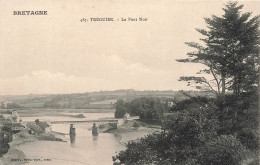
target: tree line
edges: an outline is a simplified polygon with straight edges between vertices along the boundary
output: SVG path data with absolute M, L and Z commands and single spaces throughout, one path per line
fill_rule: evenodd
M 122 100 L 118 100 L 116 104 L 115 118 L 120 118 L 124 117 L 125 113 L 129 113 L 132 116 L 139 116 L 141 121 L 148 122 L 159 123 L 161 122 L 163 118 L 163 114 L 167 111 L 168 107 L 168 102 L 162 103 L 161 99 L 157 98 L 141 97 L 142 98 L 137 98 L 129 102 L 126 102 Z

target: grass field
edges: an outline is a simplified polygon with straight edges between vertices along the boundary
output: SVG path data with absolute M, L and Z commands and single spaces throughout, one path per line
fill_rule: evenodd
M 115 109 L 49 109 L 37 108 L 34 108 L 30 109 L 19 109 L 17 110 L 19 114 L 21 117 L 40 116 L 64 116 L 60 113 L 62 112 L 67 113 L 114 113 Z M 0 109 L 0 113 L 4 112 L 7 110 L 5 109 Z

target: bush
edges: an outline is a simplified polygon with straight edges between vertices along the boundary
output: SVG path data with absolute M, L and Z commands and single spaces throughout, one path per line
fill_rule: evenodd
M 259 162 L 259 156 L 257 156 L 249 163 L 247 164 L 250 165 L 259 165 L 260 160 Z
M 40 123 L 36 124 L 44 130 L 46 130 L 44 129 L 50 126 L 46 123 L 48 122 L 39 122 Z
M 44 130 L 39 126 L 33 123 L 28 123 L 27 126 L 37 134 L 45 133 L 44 132 Z
M 133 127 L 137 127 L 135 128 L 140 127 L 140 124 L 139 124 L 135 121 L 134 120 Z
M 0 157 L 1 157 L 8 152 L 8 151 L 10 147 L 8 143 L 0 143 Z
M 228 95 L 225 100 L 219 98 L 208 100 L 204 98 L 191 98 L 190 100 L 181 102 L 174 108 L 172 108 L 172 113 L 168 113 L 164 114 L 164 119 L 162 125 L 163 132 L 155 135 L 150 135 L 135 142 L 131 142 L 127 144 L 127 149 L 122 151 L 113 158 L 116 163 L 119 159 L 120 163 L 129 164 L 169 164 L 182 165 L 186 164 L 195 165 L 233 165 L 240 164 L 245 161 L 254 165 L 256 165 L 258 156 L 252 158 L 248 152 L 255 152 L 259 150 L 258 115 L 258 101 L 256 95 L 248 95 L 237 96 Z M 143 105 L 143 111 L 139 112 L 146 112 Z M 135 104 L 139 105 L 143 104 Z
M 237 134 L 237 138 L 241 141 L 241 143 L 249 149 L 252 150 L 258 150 L 259 148 L 259 137 L 257 131 L 258 130 L 253 130 L 249 128 L 242 128 L 244 129 L 239 130 Z
M 152 134 L 154 135 L 149 135 L 146 137 L 145 138 L 141 138 L 140 141 L 136 142 L 135 141 L 131 141 L 127 143 L 127 150 L 123 151 L 120 151 L 117 155 L 113 157 L 113 161 L 116 162 L 119 160 L 121 164 L 122 163 L 127 165 L 138 164 L 152 164 L 153 161 L 159 161 L 159 155 L 157 154 L 157 150 L 161 139 L 159 138 L 160 136 L 160 134 Z
M 233 136 L 231 135 L 222 135 L 217 138 L 217 139 L 207 142 L 205 146 L 203 147 L 201 151 L 201 155 L 199 159 L 199 164 L 204 165 L 214 164 L 215 165 L 231 165 L 240 164 L 247 152 L 247 151 L 244 146 L 240 143 L 240 141 Z
M 121 152 L 117 155 L 115 160 L 119 159 L 121 163 L 130 164 L 166 164 L 166 162 L 170 162 L 176 164 L 196 164 L 197 159 L 197 155 L 199 155 L 199 147 L 204 146 L 207 141 L 217 136 L 218 124 L 218 120 L 208 117 L 211 111 L 205 107 L 201 107 L 198 109 L 193 107 L 189 107 L 189 109 L 174 113 L 166 114 L 163 125 L 164 132 L 157 134 L 150 135 L 146 137 L 141 139 L 137 142 L 131 142 L 127 144 L 127 150 Z

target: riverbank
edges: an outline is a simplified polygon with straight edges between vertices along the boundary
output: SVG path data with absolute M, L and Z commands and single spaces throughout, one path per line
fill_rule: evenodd
M 128 121 L 127 123 L 123 123 L 123 124 L 118 126 L 117 129 L 112 129 L 114 130 L 107 131 L 107 133 L 110 133 L 121 137 L 120 142 L 120 143 L 124 145 L 128 142 L 130 141 L 134 141 L 139 139 L 149 134 L 155 133 L 159 133 L 161 130 L 160 126 L 155 126 L 135 121 Z
M 117 129 L 109 130 L 108 133 L 100 133 L 97 137 L 93 137 L 90 130 L 86 129 L 86 127 L 79 125 L 77 128 L 76 143 L 71 141 L 73 140 L 66 134 L 62 133 L 61 134 L 59 129 L 55 129 L 50 133 L 53 134 L 57 137 L 67 141 L 66 143 L 62 142 L 54 141 L 43 141 L 38 139 L 40 138 L 36 135 L 24 134 L 22 132 L 14 135 L 13 140 L 10 144 L 10 148 L 8 152 L 4 157 L 0 158 L 0 162 L 1 161 L 3 165 L 17 165 L 24 164 L 33 165 L 38 164 L 42 165 L 49 164 L 77 164 L 81 165 L 84 164 L 97 165 L 101 164 L 108 165 L 112 164 L 112 157 L 115 153 L 113 152 L 118 152 L 124 149 L 126 143 L 130 141 L 135 140 L 144 136 L 152 133 L 161 131 L 159 126 L 147 125 L 143 123 L 130 121 L 127 123 L 122 124 L 122 120 L 119 120 L 120 124 L 119 123 Z M 68 126 L 64 125 L 65 126 L 58 126 L 64 128 L 60 130 L 66 130 Z M 101 158 L 99 157 L 100 153 L 101 154 L 105 155 Z M 32 159 L 40 159 L 40 161 L 35 161 Z M 45 161 L 44 159 L 48 159 L 50 161 Z
M 11 143 L 9 143 L 10 147 L 7 153 L 1 158 L 0 159 L 0 165 L 19 165 L 27 163 L 26 157 L 24 153 L 18 149 L 20 145 L 27 144 L 25 143 L 33 142 L 37 140 L 36 137 L 32 136 L 28 136 L 27 138 L 23 138 L 19 135 L 21 134 L 14 134 L 13 137 L 13 139 Z
M 20 147 L 28 143 L 43 141 L 61 141 L 60 139 L 55 137 L 57 135 L 54 133 L 48 134 L 44 133 L 40 135 L 31 135 L 27 132 L 29 131 L 25 129 L 18 133 L 13 135 L 13 139 L 11 143 L 9 143 L 10 147 L 8 151 L 4 156 L 0 158 L 0 165 L 19 165 L 28 163 L 31 160 L 27 158 L 25 154 L 21 151 Z

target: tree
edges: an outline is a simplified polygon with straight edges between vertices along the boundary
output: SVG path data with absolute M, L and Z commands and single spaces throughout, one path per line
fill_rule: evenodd
M 21 106 L 15 103 L 7 103 L 6 108 L 9 109 L 14 109 L 21 108 Z
M 199 29 L 195 29 L 205 37 L 200 39 L 203 43 L 203 45 L 193 42 L 186 42 L 188 46 L 196 49 L 196 51 L 188 53 L 189 58 L 176 60 L 180 62 L 191 62 L 204 64 L 208 69 L 199 71 L 198 74 L 204 73 L 213 75 L 213 80 L 208 80 L 204 77 L 190 76 L 192 77 L 181 77 L 179 81 L 188 81 L 189 86 L 191 82 L 195 82 L 197 88 L 203 88 L 202 85 L 206 85 L 204 89 L 209 90 L 218 95 L 225 95 L 226 89 L 232 90 L 234 94 L 238 95 L 244 91 L 251 91 L 259 82 L 258 75 L 259 77 L 259 63 L 258 59 L 259 53 L 259 16 L 256 16 L 250 19 L 251 15 L 249 12 L 243 14 L 239 11 L 243 8 L 243 5 L 238 5 L 237 2 L 230 2 L 225 5 L 224 14 L 220 17 L 213 15 L 212 18 L 205 18 L 205 21 L 209 30 Z
M 139 116 L 141 121 L 148 122 L 159 123 L 161 122 L 163 118 L 163 114 L 165 113 L 165 106 L 161 101 L 159 98 L 139 97 L 141 98 L 137 98 L 129 102 L 125 102 L 122 100 L 118 100 L 116 104 L 116 108 L 115 115 L 116 118 L 122 118 L 126 112 L 130 114 L 132 116 Z
M 127 111 L 126 106 L 125 108 L 124 101 L 122 100 L 118 100 L 116 104 L 115 118 L 123 118 L 125 114 Z
M 40 121 L 38 120 L 40 119 L 36 119 L 35 122 L 37 125 L 38 125 Z
M 199 104 L 189 104 L 186 109 L 179 112 L 169 113 L 165 114 L 162 128 L 164 131 L 157 133 L 151 134 L 147 136 L 136 141 L 132 141 L 127 144 L 127 149 L 124 151 L 120 151 L 113 159 L 114 161 L 119 160 L 123 164 L 129 165 L 134 164 L 196 164 L 197 159 L 199 155 L 204 154 L 200 152 L 200 148 L 208 141 L 215 137 L 218 129 L 218 122 L 212 114 L 213 110 L 211 110 L 205 103 L 203 107 Z

